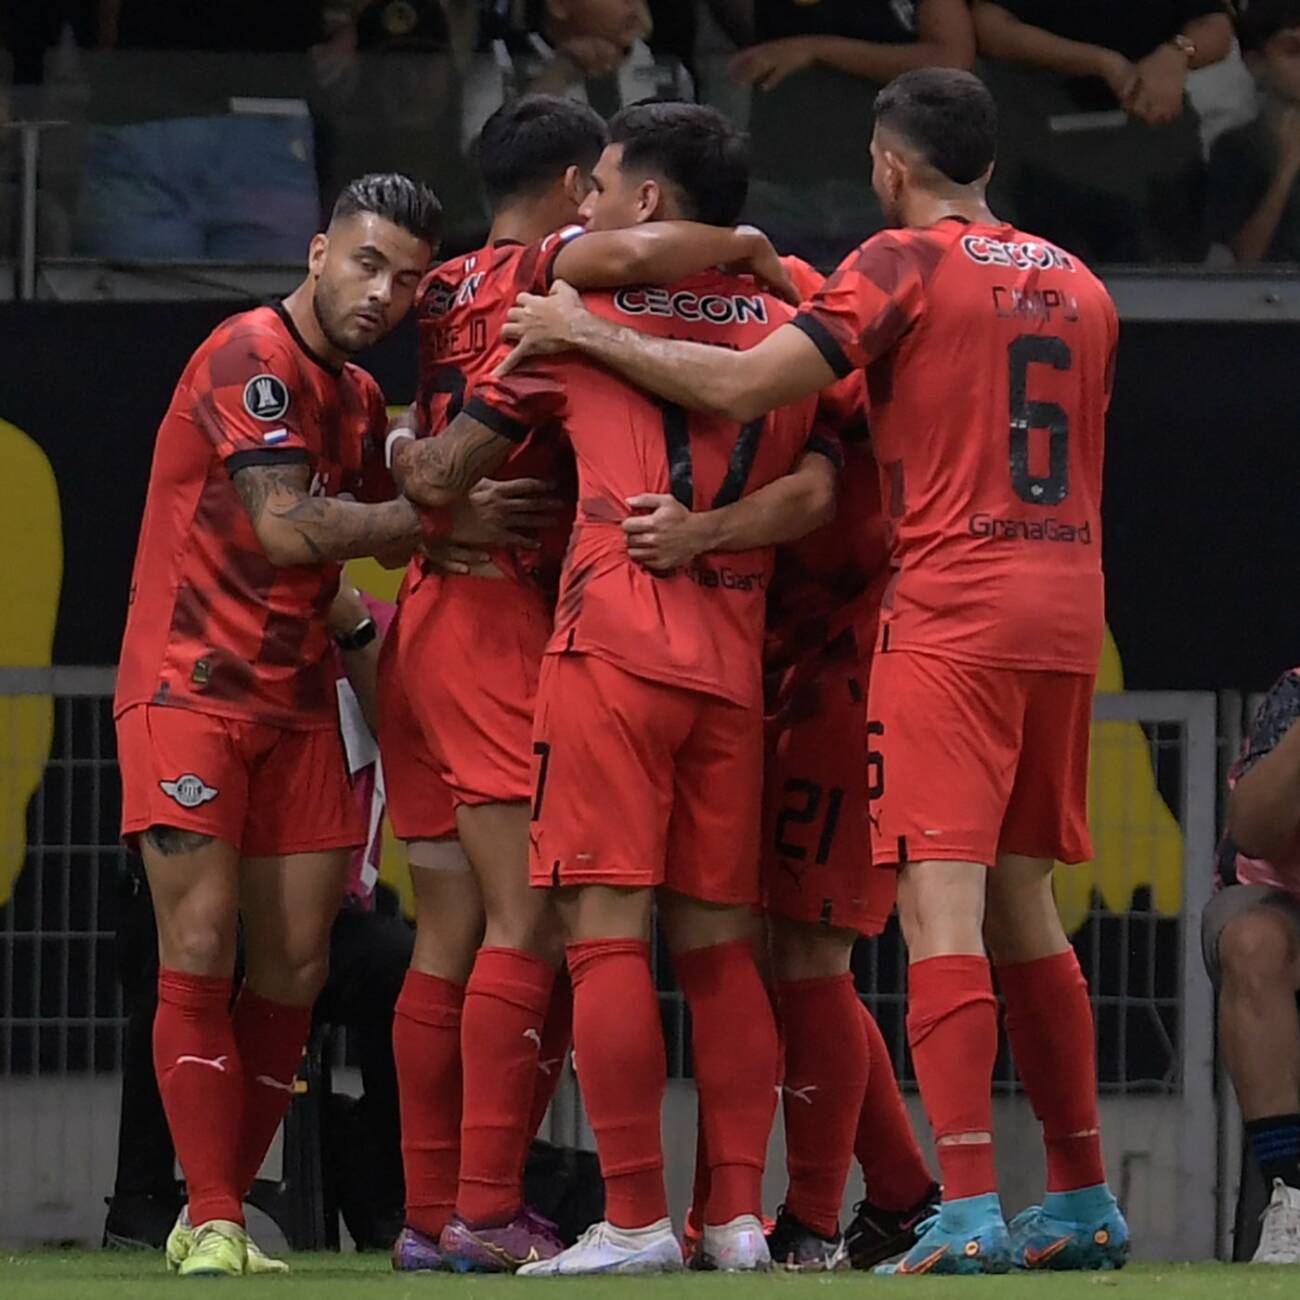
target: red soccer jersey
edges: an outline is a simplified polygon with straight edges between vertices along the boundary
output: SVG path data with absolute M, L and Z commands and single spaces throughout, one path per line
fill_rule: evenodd
M 550 288 L 554 261 L 568 242 L 584 233 L 581 226 L 569 226 L 529 246 L 505 240 L 447 261 L 429 273 L 419 288 L 415 306 L 419 338 L 419 383 L 417 399 L 421 433 L 437 435 L 461 409 L 467 389 L 489 374 L 511 349 L 500 339 L 506 316 L 521 292 L 545 294 Z M 572 524 L 571 514 L 543 532 L 539 551 L 499 550 L 492 558 L 507 576 L 537 579 L 552 592 Z M 505 479 L 526 477 L 552 480 L 572 487 L 572 457 L 560 440 L 544 434 L 525 440 L 495 476 Z M 413 581 L 423 566 L 417 554 L 410 577 Z
M 333 728 L 338 716 L 325 615 L 338 586 L 339 564 L 277 567 L 268 560 L 230 478 L 238 469 L 252 465 L 305 463 L 312 468 L 311 494 L 382 499 L 394 493 L 382 464 L 386 416 L 383 394 L 372 376 L 354 365 L 333 369 L 308 349 L 281 307 L 266 307 L 233 316 L 220 325 L 192 355 L 159 429 L 135 562 L 115 700 L 115 714 L 137 704 L 171 705 L 293 729 Z
M 818 404 L 817 424 L 838 434 L 845 460 L 839 474 L 835 520 L 804 538 L 779 548 L 767 604 L 766 669 L 780 671 L 821 649 L 847 627 L 854 627 L 862 653 L 871 653 L 879 606 L 889 571 L 889 546 L 880 498 L 878 470 L 869 439 L 865 379 L 861 371 L 855 371 L 823 391 Z M 824 276 L 800 258 L 782 258 L 800 292 L 808 299 L 822 287 Z
M 1117 313 L 1104 287 L 1077 258 L 1008 225 L 978 225 L 947 217 L 930 228 L 880 233 L 851 254 L 795 319 L 839 375 L 866 369 L 873 441 L 891 527 L 894 580 L 885 594 L 880 648 L 909 647 L 988 666 L 1092 673 L 1098 664 L 1103 628 L 1100 504 L 1105 421 L 1118 333 Z
M 465 411 L 510 437 L 550 421 L 558 425 L 574 447 L 578 473 L 578 511 L 562 577 L 551 653 L 590 653 L 638 676 L 715 695 L 750 707 L 759 705 L 764 600 L 772 568 L 772 550 L 701 556 L 688 568 L 658 577 L 630 560 L 620 522 L 630 514 L 625 499 L 642 492 L 668 493 L 695 510 L 724 505 L 789 472 L 807 446 L 838 456 L 838 449 L 811 438 L 815 397 L 741 426 L 719 417 L 691 413 L 636 390 L 610 372 L 579 357 L 565 354 L 531 362 L 500 380 L 489 376 L 474 390 Z M 791 317 L 791 310 L 744 279 L 713 271 L 665 288 L 641 288 L 586 295 L 587 305 L 598 314 L 648 333 L 736 348 L 749 348 Z

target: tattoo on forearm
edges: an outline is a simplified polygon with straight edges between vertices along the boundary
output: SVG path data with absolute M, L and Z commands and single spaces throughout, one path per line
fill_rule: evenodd
M 426 506 L 440 506 L 465 495 L 484 477 L 503 462 L 516 444 L 469 416 L 462 414 L 439 436 L 423 439 L 412 445 L 406 457 L 403 490 L 410 499 Z
M 250 466 L 235 473 L 233 482 L 255 528 L 271 519 L 289 526 L 306 550 L 303 563 L 367 556 L 396 543 L 414 539 L 418 534 L 418 520 L 409 502 L 401 498 L 377 506 L 308 495 L 309 469 L 304 465 L 284 466 Z
M 213 836 L 166 825 L 157 824 L 150 827 L 143 832 L 142 838 L 148 846 L 163 856 L 175 856 L 196 852 L 213 843 Z

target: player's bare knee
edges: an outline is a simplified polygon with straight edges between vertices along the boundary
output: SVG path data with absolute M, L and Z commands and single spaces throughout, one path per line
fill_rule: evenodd
M 177 909 L 169 916 L 159 915 L 158 922 L 161 961 L 163 966 L 195 974 L 220 976 L 233 972 L 235 959 L 235 928 L 232 920 L 213 914 L 205 914 L 194 908 Z
M 317 953 L 294 957 L 284 954 L 275 959 L 254 962 L 250 957 L 246 978 L 250 988 L 264 998 L 288 1006 L 310 1006 L 315 1002 L 328 976 L 329 965 L 328 950 Z
M 1295 929 L 1289 918 L 1278 909 L 1259 905 L 1239 914 L 1226 924 L 1218 939 L 1218 956 L 1225 984 L 1232 984 L 1244 991 L 1281 985 L 1294 988 L 1300 947 Z
M 660 919 L 670 948 L 675 954 L 733 942 L 757 942 L 759 935 L 758 920 L 751 908 L 710 903 L 662 888 L 659 892 Z
M 773 917 L 769 919 L 773 968 L 776 979 L 784 981 L 796 981 L 837 977 L 849 972 L 851 954 L 857 935 L 851 931 Z

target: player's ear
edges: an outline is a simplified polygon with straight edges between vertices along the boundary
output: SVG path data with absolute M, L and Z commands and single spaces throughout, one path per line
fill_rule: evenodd
M 640 183 L 637 189 L 635 224 L 641 224 L 655 219 L 664 198 L 661 188 L 656 180 L 648 178 Z
M 308 269 L 313 276 L 318 277 L 322 274 L 329 248 L 329 236 L 325 233 L 318 233 L 312 238 L 309 248 Z
M 586 182 L 583 172 L 577 165 L 570 165 L 565 170 L 562 183 L 565 199 L 576 208 L 581 206 L 586 196 L 589 187 Z

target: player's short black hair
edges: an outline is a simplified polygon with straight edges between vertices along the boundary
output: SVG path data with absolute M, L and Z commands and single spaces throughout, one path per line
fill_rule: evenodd
M 442 222 L 442 206 L 434 191 L 428 186 L 400 173 L 371 173 L 352 180 L 337 197 L 331 216 L 331 222 L 361 213 L 372 213 L 393 223 L 436 249 L 441 238 Z
M 1250 0 L 1236 19 L 1236 27 L 1240 46 L 1243 52 L 1258 52 L 1278 32 L 1292 28 L 1300 28 L 1300 0 Z
M 654 101 L 630 105 L 615 115 L 610 122 L 610 142 L 623 145 L 621 168 L 627 172 L 646 172 L 671 183 L 678 192 L 686 218 L 717 226 L 734 226 L 746 201 L 749 179 L 748 138 L 717 110 L 705 106 L 672 101 Z
M 590 173 L 608 140 L 604 120 L 592 108 L 564 97 L 546 94 L 531 94 L 505 103 L 484 123 L 477 147 L 478 163 L 488 201 L 495 208 L 505 202 L 529 194 L 554 183 L 572 165 Z
M 997 111 L 992 95 L 982 81 L 972 73 L 954 68 L 929 67 L 904 73 L 885 86 L 876 99 L 874 111 L 877 124 L 898 134 L 921 152 L 935 169 L 956 184 L 967 185 L 981 177 L 995 159 L 997 142 Z

